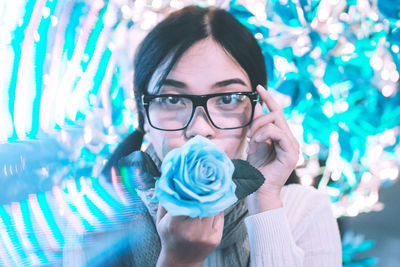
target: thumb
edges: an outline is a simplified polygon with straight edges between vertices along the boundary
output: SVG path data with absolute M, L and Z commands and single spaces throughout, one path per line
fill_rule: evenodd
M 163 206 L 159 203 L 159 204 L 157 212 L 157 225 L 163 217 L 167 214 L 167 212 Z
M 253 155 L 257 149 L 258 145 L 258 143 L 251 139 L 250 140 L 248 143 L 247 158 L 248 161 L 252 154 Z
M 224 213 L 223 211 L 221 212 L 215 216 L 213 222 L 213 226 L 212 224 L 213 229 L 218 229 L 223 228 L 224 224 Z

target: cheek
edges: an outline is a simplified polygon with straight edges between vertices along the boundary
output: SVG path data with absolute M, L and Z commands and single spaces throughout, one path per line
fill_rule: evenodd
M 148 133 L 149 135 L 150 141 L 154 148 L 157 155 L 160 158 L 161 162 L 164 158 L 165 154 L 166 154 L 171 150 L 175 148 L 181 147 L 185 142 L 183 135 L 181 131 L 170 131 L 172 132 L 164 131 L 160 131 L 152 128 Z
M 247 127 L 246 129 L 224 130 L 220 132 L 215 140 L 211 140 L 226 153 L 228 157 L 232 159 L 241 158 L 246 141 L 246 135 Z
M 222 130 L 218 131 L 215 137 L 211 139 L 214 143 L 226 153 L 228 157 L 232 159 L 241 158 L 244 148 L 245 148 L 247 127 L 246 128 L 231 130 Z M 186 140 L 182 131 L 161 131 L 151 128 L 148 132 L 151 142 L 157 154 L 161 161 L 164 159 L 164 155 L 171 150 L 175 148 L 181 147 L 188 140 Z
M 233 140 L 235 139 L 230 139 L 228 140 L 222 141 L 222 143 L 216 143 L 227 155 L 227 156 L 231 159 L 241 158 L 241 157 L 243 150 L 244 144 L 243 140 L 239 139 Z

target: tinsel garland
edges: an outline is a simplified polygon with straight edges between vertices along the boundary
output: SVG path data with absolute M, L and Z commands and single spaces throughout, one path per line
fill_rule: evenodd
M 205 6 L 214 5 L 227 9 L 247 27 L 251 30 L 263 49 L 269 82 L 268 89 L 284 107 L 285 115 L 303 150 L 296 171 L 301 183 L 314 186 L 327 191 L 334 203 L 336 216 L 355 216 L 359 213 L 382 209 L 378 194 L 380 187 L 394 182 L 398 179 L 400 162 L 400 97 L 399 90 L 400 46 L 400 0 L 384 0 L 374 1 L 317 0 L 183 1 L 111 0 L 107 1 L 23 0 L 19 1 L 1 1 L 0 6 L 0 148 L 0 185 L 6 189 L 0 200 L 1 204 L 28 199 L 28 194 L 52 190 L 53 186 L 61 186 L 64 180 L 78 179 L 82 176 L 97 177 L 104 163 L 119 142 L 136 127 L 135 106 L 132 95 L 133 57 L 135 48 L 146 33 L 169 12 L 190 4 Z M 5 235 L 1 235 L 3 241 L 0 245 L 3 252 Z

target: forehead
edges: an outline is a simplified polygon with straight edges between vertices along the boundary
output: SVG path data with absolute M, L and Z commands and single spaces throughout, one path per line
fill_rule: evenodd
M 162 87 L 162 90 L 172 89 L 180 90 L 190 94 L 204 94 L 213 93 L 230 90 L 234 87 L 242 91 L 251 91 L 250 81 L 248 75 L 229 53 L 224 50 L 220 45 L 210 38 L 207 38 L 196 43 L 185 52 L 171 70 L 166 78 L 168 80 L 180 81 L 185 86 L 176 88 L 170 84 Z M 222 81 L 235 79 L 242 80 L 244 85 L 237 83 L 233 83 L 227 86 L 219 87 L 215 85 Z M 168 62 L 157 70 L 153 77 L 159 80 L 160 76 Z M 149 84 L 149 91 L 155 90 L 155 82 Z

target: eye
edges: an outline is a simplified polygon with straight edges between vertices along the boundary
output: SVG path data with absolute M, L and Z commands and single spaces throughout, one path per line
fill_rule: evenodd
M 165 104 L 183 104 L 183 100 L 179 97 L 168 97 L 163 100 L 167 103 Z
M 218 102 L 220 104 L 228 105 L 231 104 L 235 104 L 239 103 L 243 101 L 243 96 L 236 94 L 227 94 L 229 95 L 224 95 L 219 97 Z
M 183 97 L 177 96 L 161 96 L 154 99 L 153 98 L 152 105 L 154 109 L 156 106 L 165 110 L 170 110 L 170 111 L 179 109 L 183 109 L 187 107 L 188 103 L 187 102 Z
M 158 97 L 153 100 L 156 103 L 162 105 L 170 105 L 185 104 L 183 99 L 180 97 L 169 96 L 167 97 Z

